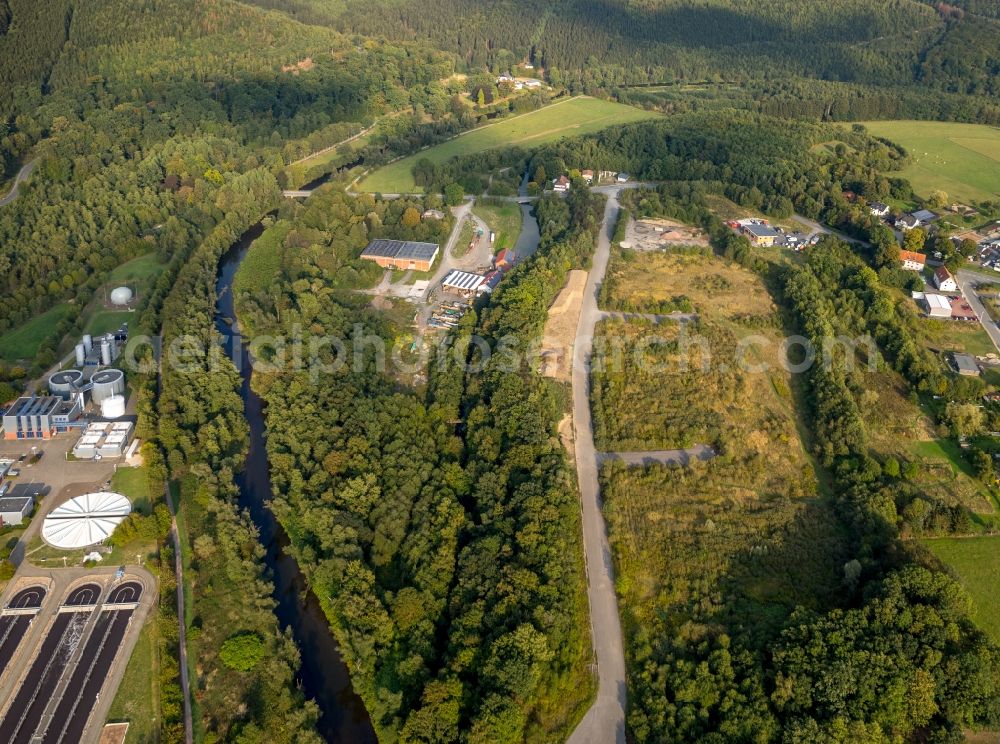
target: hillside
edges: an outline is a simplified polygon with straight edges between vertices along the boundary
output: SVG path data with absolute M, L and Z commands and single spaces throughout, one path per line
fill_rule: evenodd
M 998 26 L 982 16 L 996 16 L 996 2 L 966 2 L 977 14 L 940 12 L 928 3 L 906 0 L 872 3 L 861 0 L 808 0 L 791 4 L 777 0 L 611 0 L 601 3 L 584 0 L 558 0 L 544 4 L 521 0 L 486 5 L 465 0 L 344 0 L 333 4 L 316 0 L 252 0 L 262 5 L 283 9 L 307 22 L 330 24 L 343 31 L 399 39 L 430 39 L 437 46 L 455 53 L 470 66 L 490 65 L 498 71 L 526 59 L 552 73 L 614 68 L 613 83 L 755 77 L 770 73 L 884 85 L 919 82 L 944 91 L 970 87 L 970 81 L 986 80 L 996 70 Z M 970 48 L 983 57 L 966 61 Z

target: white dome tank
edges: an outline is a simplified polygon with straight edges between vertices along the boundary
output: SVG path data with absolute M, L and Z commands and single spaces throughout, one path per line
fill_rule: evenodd
M 133 292 L 129 287 L 121 286 L 112 290 L 110 294 L 110 299 L 111 303 L 117 306 L 126 306 L 133 300 Z
M 125 415 L 125 398 L 120 395 L 113 395 L 101 401 L 101 412 L 102 418 L 109 419 L 113 419 L 121 417 Z

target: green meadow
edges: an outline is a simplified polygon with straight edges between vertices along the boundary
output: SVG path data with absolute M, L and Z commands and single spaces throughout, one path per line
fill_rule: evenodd
M 659 115 L 629 106 L 585 96 L 578 96 L 551 104 L 538 110 L 473 129 L 452 139 L 390 164 L 372 173 L 359 183 L 358 189 L 369 192 L 392 193 L 413 193 L 419 190 L 413 180 L 412 169 L 417 160 L 426 158 L 437 164 L 458 156 L 466 155 L 498 147 L 515 145 L 531 147 L 555 141 L 563 137 L 593 133 L 614 125 L 622 125 L 655 117 Z
M 917 194 L 925 198 L 933 190 L 944 190 L 951 199 L 964 202 L 994 200 L 1000 197 L 1000 128 L 985 125 L 920 121 L 879 121 L 864 123 L 871 133 L 902 145 L 910 153 L 912 162 L 899 174 L 909 180 Z

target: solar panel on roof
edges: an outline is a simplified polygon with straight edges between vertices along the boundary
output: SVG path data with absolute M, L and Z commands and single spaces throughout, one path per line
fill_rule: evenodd
M 362 257 L 380 257 L 407 260 L 431 260 L 434 256 L 438 249 L 438 245 L 433 243 L 384 239 L 374 239 L 362 253 Z

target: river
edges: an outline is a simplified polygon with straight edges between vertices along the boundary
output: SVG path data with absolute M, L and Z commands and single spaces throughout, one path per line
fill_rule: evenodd
M 216 329 L 222 334 L 227 352 L 239 369 L 242 381 L 241 394 L 250 431 L 250 447 L 244 471 L 237 478 L 240 506 L 246 509 L 259 532 L 259 538 L 265 549 L 265 561 L 274 584 L 275 613 L 283 630 L 290 628 L 301 655 L 301 666 L 298 679 L 307 698 L 315 700 L 321 713 L 317 728 L 323 739 L 331 744 L 378 744 L 365 705 L 353 690 L 348 671 L 321 607 L 293 557 L 285 551 L 290 541 L 267 505 L 272 496 L 265 444 L 266 430 L 263 401 L 250 387 L 251 367 L 246 349 L 235 323 L 232 289 L 234 276 L 250 245 L 263 231 L 263 225 L 257 224 L 243 235 L 222 258 L 217 279 Z M 234 345 L 239 351 L 234 358 Z

